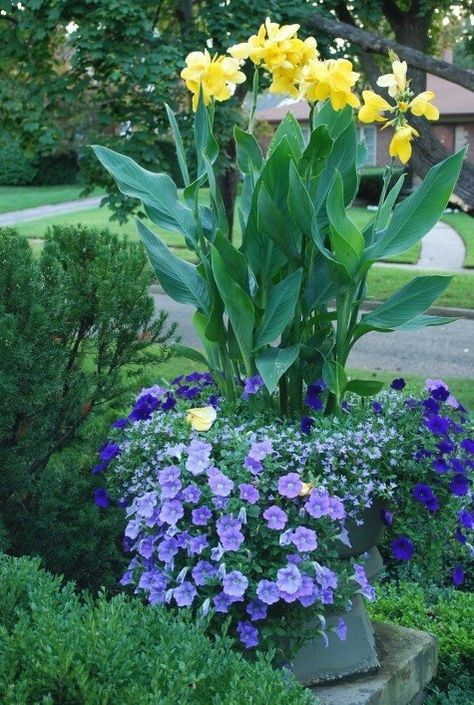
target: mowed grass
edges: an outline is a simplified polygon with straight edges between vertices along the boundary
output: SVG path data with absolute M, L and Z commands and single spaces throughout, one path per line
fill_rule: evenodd
M 18 210 L 79 199 L 81 193 L 85 187 L 81 185 L 63 185 L 59 186 L 38 186 L 36 187 L 0 186 L 0 213 Z M 101 195 L 101 191 L 96 190 L 91 195 L 95 196 Z
M 447 214 L 442 217 L 442 220 L 456 230 L 463 240 L 466 250 L 466 254 L 464 263 L 464 267 L 469 268 L 474 268 L 474 217 L 464 213 L 457 213 L 453 214 Z
M 416 269 L 412 271 L 405 269 L 393 268 L 386 266 L 375 266 L 370 271 L 368 278 L 368 291 L 370 299 L 379 300 L 384 300 L 396 291 L 405 285 L 416 276 L 439 274 L 449 274 L 449 272 L 436 272 Z M 474 308 L 474 274 L 461 274 L 457 273 L 435 305 L 464 308 Z

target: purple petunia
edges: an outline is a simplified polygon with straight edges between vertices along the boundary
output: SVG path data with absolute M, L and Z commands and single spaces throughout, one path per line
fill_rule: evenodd
M 439 474 L 443 474 L 448 473 L 450 469 L 448 464 L 444 458 L 440 457 L 432 461 L 432 466 L 436 473 Z
M 470 454 L 474 454 L 474 440 L 470 438 L 466 438 L 461 442 L 461 446 L 466 452 Z
M 216 595 L 213 599 L 214 607 L 216 612 L 221 613 L 227 613 L 229 609 L 233 602 L 233 598 L 223 592 Z
M 197 593 L 195 586 L 189 581 L 184 581 L 183 583 L 173 590 L 173 596 L 175 600 L 178 607 L 190 606 L 194 600 Z
M 264 603 L 268 605 L 271 605 L 279 601 L 279 591 L 278 587 L 276 583 L 266 579 L 263 579 L 258 583 L 256 592 L 259 599 Z
M 465 572 L 462 566 L 460 565 L 456 565 L 453 570 L 452 573 L 452 582 L 455 587 L 459 587 L 464 581 L 465 577 Z
M 335 496 L 329 496 L 329 505 L 328 516 L 332 519 L 336 521 L 341 520 L 345 517 L 345 511 L 343 503 L 341 499 Z
M 203 526 L 207 525 L 209 521 L 212 516 L 212 511 L 205 505 L 201 505 L 203 506 L 197 508 L 192 511 L 192 520 L 193 524 L 199 526 Z
M 454 451 L 455 447 L 456 447 L 454 443 L 448 438 L 444 438 L 436 444 L 438 449 L 441 454 L 448 454 Z
M 463 527 L 467 529 L 474 529 L 474 512 L 471 512 L 464 508 L 459 511 L 458 516 L 460 522 Z
M 169 563 L 172 559 L 178 552 L 179 549 L 177 540 L 174 538 L 163 539 L 158 548 L 158 556 L 160 560 L 164 563 Z
M 379 402 L 375 401 L 373 401 L 371 405 L 373 412 L 378 415 L 382 413 L 383 410 L 381 405 Z
M 246 610 L 250 617 L 252 621 L 258 621 L 266 618 L 267 614 L 268 607 L 264 602 L 259 599 L 255 599 L 250 601 L 246 608 Z
M 190 538 L 187 544 L 187 549 L 189 554 L 192 555 L 196 554 L 199 555 L 207 548 L 209 544 L 207 538 L 203 535 L 198 535 Z
M 160 485 L 162 486 L 169 483 L 173 482 L 179 479 L 180 474 L 180 470 L 177 466 L 169 466 L 165 468 L 158 473 L 158 480 Z
M 289 473 L 279 478 L 278 483 L 278 490 L 279 494 L 285 497 L 289 498 L 293 498 L 297 497 L 302 488 L 302 482 L 299 474 L 295 473 Z
M 303 434 L 309 434 L 311 430 L 315 423 L 315 419 L 311 417 L 307 416 L 303 416 L 300 423 L 300 429 Z
M 292 542 L 300 552 L 310 552 L 316 550 L 317 546 L 317 539 L 315 531 L 302 526 L 299 526 L 293 533 L 291 538 Z
M 113 459 L 119 456 L 121 452 L 120 446 L 116 443 L 107 443 L 100 449 L 100 459 L 105 462 L 109 462 Z
M 234 570 L 225 575 L 223 579 L 223 590 L 226 595 L 233 597 L 242 597 L 247 589 L 249 582 L 246 576 L 237 570 Z
M 109 463 L 105 462 L 101 462 L 93 467 L 91 471 L 93 475 L 97 475 L 103 472 L 107 469 Z
M 129 423 L 129 419 L 127 418 L 119 418 L 110 425 L 114 428 L 121 429 L 122 429 Z
M 240 499 L 244 500 L 251 504 L 255 504 L 259 499 L 259 493 L 257 489 L 252 485 L 245 483 L 239 484 L 239 493 Z
M 279 530 L 283 529 L 286 524 L 288 518 L 286 512 L 276 505 L 272 505 L 266 509 L 263 513 L 263 517 L 267 522 L 267 527 L 271 529 Z
M 425 504 L 433 498 L 434 494 L 431 487 L 423 483 L 417 483 L 412 489 L 412 493 L 415 499 L 420 503 Z
M 237 630 L 241 643 L 247 648 L 251 648 L 257 646 L 259 642 L 258 631 L 249 621 L 240 621 L 237 626 Z
M 302 576 L 299 570 L 295 565 L 290 564 L 281 569 L 277 573 L 277 584 L 280 594 L 285 593 L 289 595 L 295 595 L 302 586 Z
M 398 560 L 402 560 L 406 561 L 411 559 L 413 557 L 415 549 L 413 544 L 411 540 L 407 537 L 402 535 L 394 539 L 391 543 L 391 548 L 393 556 Z
M 262 378 L 259 374 L 249 378 L 245 381 L 244 390 L 242 397 L 246 401 L 249 397 L 249 396 L 257 394 L 262 387 L 264 383 Z
M 211 474 L 208 479 L 208 483 L 214 495 L 221 497 L 228 497 L 232 491 L 234 485 L 233 481 L 220 471 L 216 471 Z
M 347 627 L 346 623 L 342 617 L 340 617 L 337 624 L 334 629 L 334 630 L 338 637 L 342 642 L 346 641 L 347 635 Z
M 182 518 L 184 514 L 184 510 L 182 505 L 180 501 L 176 499 L 172 499 L 170 500 L 166 500 L 163 502 L 159 516 L 160 520 L 170 525 L 174 525 Z
M 159 400 L 151 394 L 144 394 L 139 397 L 135 403 L 134 407 L 128 418 L 132 421 L 137 421 L 149 419 L 154 411 L 158 409 L 160 405 Z
M 321 381 L 316 383 L 308 385 L 305 397 L 305 404 L 315 411 L 321 410 L 324 405 L 322 400 L 319 395 L 324 391 L 325 387 L 324 383 Z
M 183 489 L 182 494 L 182 500 L 188 503 L 194 504 L 198 502 L 202 494 L 200 489 L 194 484 L 190 484 L 189 486 Z
M 393 390 L 400 391 L 404 389 L 406 385 L 406 381 L 402 378 L 397 378 L 392 381 L 390 386 Z
M 210 455 L 212 451 L 212 446 L 209 444 L 198 439 L 193 439 L 188 448 L 188 458 L 186 462 L 186 469 L 193 475 L 200 475 L 206 471 L 210 464 Z
M 468 494 L 469 488 L 469 480 L 462 474 L 455 474 L 450 483 L 449 488 L 453 495 L 458 496 L 464 496 Z
M 108 508 L 110 505 L 110 497 L 106 489 L 101 487 L 94 491 L 94 500 L 96 505 L 101 508 Z
M 214 579 L 217 575 L 217 568 L 207 561 L 200 560 L 192 570 L 192 576 L 195 583 L 199 586 L 205 585 L 208 581 Z
M 425 424 L 430 432 L 436 435 L 446 435 L 449 429 L 450 424 L 450 420 L 448 417 L 444 417 L 436 415 L 426 420 L 425 419 Z

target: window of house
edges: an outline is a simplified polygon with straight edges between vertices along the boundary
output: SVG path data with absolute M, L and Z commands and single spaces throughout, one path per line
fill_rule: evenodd
M 376 166 L 376 127 L 372 125 L 368 125 L 364 126 L 359 126 L 359 139 L 365 141 L 367 148 L 367 157 L 365 166 Z

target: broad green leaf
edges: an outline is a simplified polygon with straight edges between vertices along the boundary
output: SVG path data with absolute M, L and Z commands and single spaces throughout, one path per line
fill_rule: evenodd
M 198 311 L 197 310 L 193 316 L 193 325 L 201 341 L 209 363 L 209 367 L 220 371 L 221 367 L 219 354 L 220 348 L 218 344 L 208 339 L 205 332 L 209 324 L 209 320 L 205 315 Z
M 345 392 L 351 392 L 363 397 L 367 397 L 372 396 L 376 394 L 384 387 L 384 383 L 379 381 L 373 380 L 350 380 L 346 385 Z
M 214 209 L 214 212 L 217 225 L 217 229 L 223 236 L 227 236 L 229 231 L 229 221 L 228 221 L 222 197 L 217 184 L 212 164 L 205 154 L 202 157 L 208 180 L 212 205 Z
M 219 152 L 219 146 L 213 134 L 208 110 L 204 104 L 202 97 L 202 93 L 200 92 L 198 104 L 194 119 L 194 130 L 198 172 L 198 178 L 206 173 L 206 166 L 202 157 L 206 157 L 212 165 L 216 160 Z
M 237 163 L 240 170 L 245 174 L 259 173 L 263 164 L 263 155 L 259 144 L 253 135 L 244 131 L 237 126 L 234 127 L 234 136 L 237 147 Z
M 302 157 L 298 165 L 298 169 L 301 176 L 307 179 L 313 179 L 319 175 L 324 168 L 326 159 L 329 155 L 333 146 L 333 139 L 330 137 L 327 125 L 320 125 L 311 131 L 309 142 L 303 153 Z
M 165 102 L 165 107 L 175 143 L 178 162 L 183 179 L 184 184 L 186 187 L 190 185 L 190 180 L 182 137 L 174 114 L 169 105 Z
M 267 154 L 267 158 L 274 152 L 276 148 L 283 139 L 286 139 L 293 157 L 298 162 L 305 147 L 302 132 L 299 123 L 291 112 L 288 112 L 281 121 L 268 147 Z
M 428 275 L 415 278 L 374 310 L 362 315 L 360 324 L 371 328 L 392 330 L 404 325 L 426 311 L 443 292 L 452 280 L 452 276 L 440 275 Z
M 204 313 L 209 312 L 211 303 L 207 284 L 198 272 L 196 266 L 174 255 L 163 241 L 137 218 L 137 227 L 139 235 L 145 246 L 151 263 L 161 285 L 167 294 L 177 302 L 191 304 Z
M 253 346 L 253 334 L 255 323 L 255 312 L 253 304 L 250 298 L 247 294 L 229 275 L 224 261 L 216 248 L 212 245 L 212 267 L 216 283 L 220 294 L 224 303 L 225 310 L 228 316 L 242 353 L 243 357 L 249 359 Z
M 215 238 L 214 245 L 225 264 L 228 275 L 244 290 L 249 294 L 249 273 L 247 265 L 247 261 L 245 255 L 232 244 L 229 239 L 220 234 Z
M 315 225 L 315 211 L 309 195 L 294 163 L 290 162 L 289 167 L 289 186 L 287 202 L 289 214 L 299 229 L 307 236 L 311 238 L 313 229 Z
M 317 212 L 321 209 L 324 203 L 336 169 L 341 175 L 344 186 L 344 201 L 346 206 L 350 204 L 357 191 L 358 185 L 358 178 L 355 159 L 357 151 L 357 137 L 355 125 L 351 112 L 351 119 L 343 131 L 336 136 L 332 149 L 326 160 L 325 168 L 317 182 L 317 186 L 314 193 L 311 194 L 314 205 Z M 335 137 L 334 136 L 330 130 L 331 137 Z
M 431 168 L 427 175 L 418 187 L 415 192 L 395 207 L 390 221 L 386 229 L 379 233 L 374 243 L 366 252 L 366 259 L 378 259 L 393 255 L 402 254 L 421 239 L 437 223 L 445 208 L 455 185 L 461 169 L 466 150 L 464 149 Z
M 259 192 L 258 204 L 257 227 L 259 233 L 268 241 L 273 241 L 289 260 L 297 260 L 300 256 L 300 238 L 297 239 L 294 227 L 293 222 L 285 217 L 263 184 Z M 264 267 L 265 262 L 260 262 L 260 268 Z
M 433 326 L 444 325 L 452 323 L 458 319 L 454 317 L 446 317 L 430 315 L 419 315 L 417 317 L 398 327 L 397 330 L 406 331 L 414 331 L 424 327 Z
M 330 391 L 338 398 L 341 396 L 345 389 L 347 384 L 347 377 L 343 366 L 339 363 L 335 361 L 326 361 L 323 366 L 323 379 Z
M 327 126 L 331 138 L 336 139 L 353 121 L 353 112 L 351 106 L 346 106 L 343 110 L 337 111 L 333 109 L 329 100 L 327 100 L 317 112 L 315 111 L 313 119 L 313 130 L 323 124 Z
M 277 348 L 269 347 L 259 352 L 255 360 L 257 369 L 261 376 L 270 394 L 274 393 L 279 380 L 289 367 L 294 363 L 298 356 L 299 348 L 298 344 L 287 348 Z
M 298 298 L 303 274 L 303 269 L 299 269 L 271 288 L 268 293 L 267 303 L 262 322 L 256 333 L 255 342 L 255 349 L 259 349 L 264 345 L 275 341 L 279 338 L 293 316 Z
M 198 363 L 208 366 L 208 361 L 204 355 L 198 351 L 188 346 L 176 343 L 172 346 L 178 355 L 186 358 Z
M 93 145 L 93 149 L 99 160 L 116 181 L 121 192 L 128 196 L 140 199 L 147 215 L 157 225 L 167 230 L 181 232 L 193 250 L 197 240 L 197 231 L 193 213 L 191 209 L 179 200 L 177 188 L 174 182 L 167 174 L 151 172 L 141 167 L 131 158 L 99 145 Z
M 328 263 L 320 252 L 316 252 L 313 258 L 313 265 L 307 281 L 304 297 L 305 315 L 309 316 L 315 307 L 324 305 L 335 298 L 335 290 L 334 283 L 331 277 Z
M 331 238 L 333 242 L 333 249 L 336 258 L 354 277 L 359 268 L 360 258 L 363 252 L 365 243 L 363 235 L 346 213 L 344 202 L 344 190 L 342 178 L 339 172 L 336 170 L 334 179 L 328 194 L 326 205 L 331 231 Z

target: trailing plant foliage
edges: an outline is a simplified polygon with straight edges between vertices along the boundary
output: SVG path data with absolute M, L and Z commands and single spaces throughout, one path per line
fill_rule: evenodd
M 352 221 L 350 211 L 365 160 L 365 145 L 359 142 L 352 108 L 360 103 L 351 90 L 358 77 L 347 60 L 319 60 L 314 38 L 297 39 L 298 24 L 280 27 L 268 19 L 255 36 L 229 49 L 230 56 L 211 56 L 207 51 L 191 53 L 181 74 L 193 95 L 196 176 L 191 178 L 181 135 L 172 110 L 167 109 L 185 189 L 181 199 L 174 181 L 167 174 L 148 172 L 128 157 L 96 145 L 95 153 L 126 196 L 140 199 L 148 218 L 162 228 L 183 234 L 187 247 L 197 255 L 197 267 L 174 256 L 160 237 L 139 220 L 138 229 L 160 283 L 172 299 L 195 307 L 194 322 L 204 353 L 181 347 L 181 353 L 208 365 L 222 393 L 229 399 L 238 398 L 240 379 L 260 373 L 269 396 L 279 387 L 279 409 L 283 414 L 302 414 L 304 385 L 322 377 L 330 390 L 327 412 L 338 411 L 346 392 L 369 396 L 381 389 L 376 382 L 348 379 L 344 368 L 352 346 L 364 335 L 372 331 L 416 330 L 425 326 L 445 324 L 449 319 L 423 315 L 449 284 L 450 277 L 440 275 L 418 276 L 372 312 L 359 313 L 367 294 L 367 273 L 377 261 L 402 253 L 420 240 L 440 218 L 458 177 L 465 151 L 461 151 L 435 166 L 412 195 L 396 205 L 403 182 L 403 175 L 390 187 L 395 155 L 405 163 L 411 155 L 411 141 L 417 134 L 407 121 L 407 110 L 434 120 L 438 113 L 427 93 L 415 97 L 406 78 L 406 63 L 393 59 L 393 73 L 380 77 L 395 105 L 365 90 L 359 119 L 365 122 L 388 120 L 382 113 L 390 111 L 395 131 L 389 150 L 393 160 L 386 170 L 378 211 L 363 231 Z M 235 248 L 229 241 L 229 227 L 214 168 L 220 149 L 213 126 L 214 102 L 227 99 L 246 76 L 239 69 L 247 57 L 255 64 L 252 105 L 247 131 L 235 126 L 234 134 L 237 163 L 244 176 L 239 216 L 243 245 Z M 252 132 L 261 66 L 272 76 L 271 91 L 305 96 L 311 105 L 311 133 L 306 143 L 297 120 L 288 112 L 276 131 L 264 157 Z M 204 185 L 210 189 L 210 206 L 202 205 L 198 194 Z
M 254 705 L 308 705 L 313 701 L 308 693 L 287 674 L 273 670 L 267 658 L 259 657 L 253 664 L 232 650 L 232 640 L 225 636 L 210 640 L 205 634 L 206 623 L 197 624 L 185 616 L 171 614 L 159 608 L 148 609 L 137 599 L 118 596 L 108 601 L 102 593 L 97 599 L 76 595 L 72 583 L 65 584 L 42 570 L 37 560 L 0 557 L 0 580 L 4 594 L 0 606 L 0 698 L 3 705 L 35 705 L 40 702 L 45 705 L 94 705 L 111 701 L 122 705 L 166 705 L 177 702 L 183 705 L 239 705 L 244 702 Z
M 168 358 L 170 351 L 165 345 L 175 328 L 167 325 L 167 315 L 163 312 L 153 321 L 153 302 L 148 293 L 150 277 L 143 251 L 137 244 L 122 241 L 107 231 L 91 230 L 80 226 L 58 227 L 49 230 L 39 264 L 34 260 L 27 241 L 11 230 L 2 230 L 0 238 L 0 320 L 2 332 L 0 339 L 0 463 L 2 470 L 0 479 L 1 513 L 9 531 L 13 550 L 20 550 L 27 538 L 24 529 L 35 506 L 38 481 L 52 454 L 73 439 L 82 423 L 96 407 L 123 393 L 123 374 L 138 374 L 144 365 Z M 150 352 L 153 343 L 159 343 L 158 352 Z

